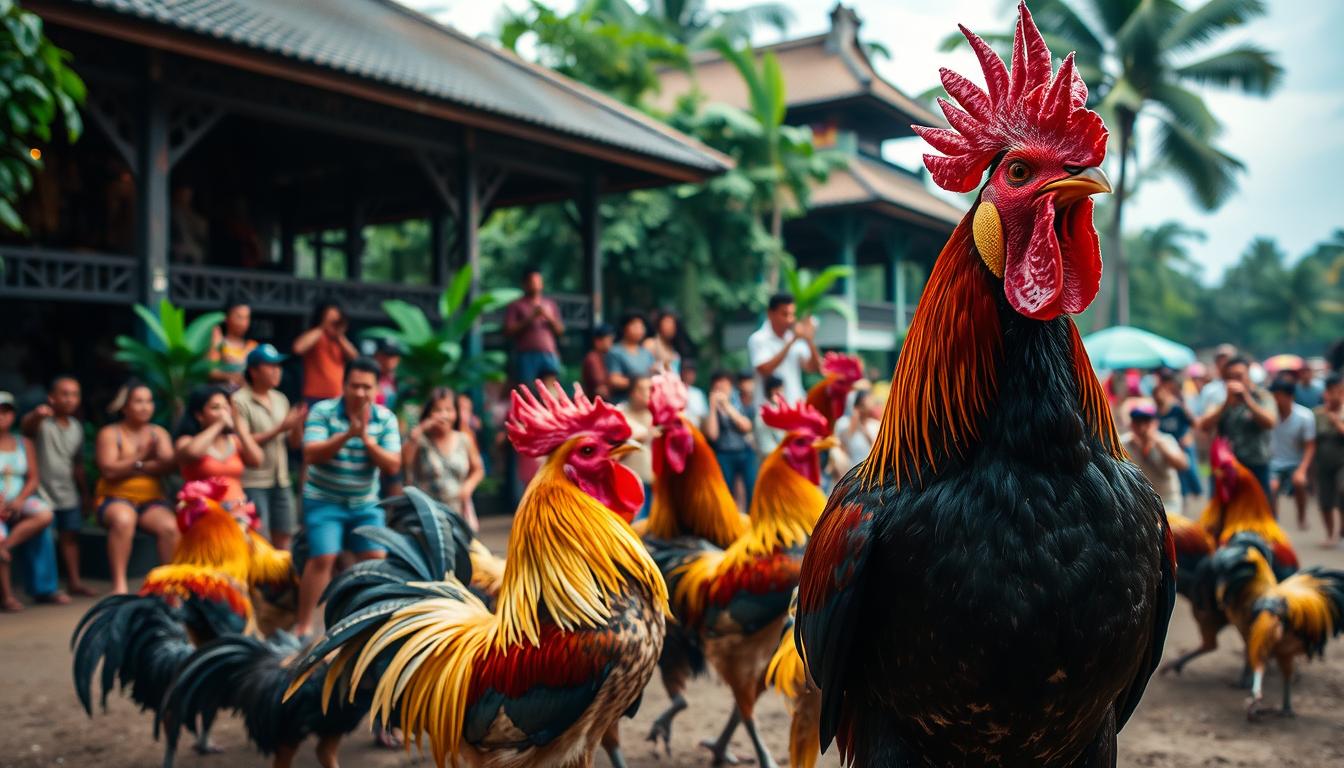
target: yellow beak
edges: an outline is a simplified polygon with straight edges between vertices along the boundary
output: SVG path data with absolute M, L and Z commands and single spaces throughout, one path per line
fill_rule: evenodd
M 1094 194 L 1109 193 L 1113 191 L 1108 178 L 1102 169 L 1098 167 L 1089 167 L 1077 173 L 1052 182 L 1041 188 L 1041 192 L 1054 192 L 1056 196 L 1055 200 L 1057 206 L 1063 206 Z
M 832 436 L 829 436 L 813 442 L 812 446 L 815 450 L 820 451 L 828 450 L 838 446 L 838 440 Z
M 609 458 L 613 460 L 618 460 L 624 456 L 639 451 L 643 446 L 638 443 L 628 442 L 612 448 L 609 453 Z

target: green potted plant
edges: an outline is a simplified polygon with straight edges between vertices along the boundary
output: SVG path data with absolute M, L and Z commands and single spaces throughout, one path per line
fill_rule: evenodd
M 840 296 L 827 293 L 839 279 L 852 279 L 854 271 L 851 267 L 840 265 L 831 266 L 816 274 L 807 269 L 798 269 L 785 265 L 784 272 L 787 289 L 794 297 L 797 316 L 801 318 L 814 317 L 823 312 L 830 311 L 839 314 L 847 321 L 852 321 L 855 316 L 855 309 Z
M 133 308 L 146 327 L 151 344 L 124 335 L 115 338 L 117 349 L 114 358 L 127 365 L 133 374 L 145 382 L 153 392 L 157 403 L 156 419 L 172 424 L 181 416 L 188 395 L 193 388 L 209 381 L 209 375 L 219 364 L 209 357 L 212 329 L 224 320 L 223 312 L 209 312 L 198 317 L 188 325 L 185 321 L 185 311 L 164 299 L 160 303 L 157 316 L 148 308 L 137 304 Z

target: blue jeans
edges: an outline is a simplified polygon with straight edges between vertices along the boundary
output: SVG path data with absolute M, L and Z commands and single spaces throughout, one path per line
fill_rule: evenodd
M 52 526 L 50 525 L 14 550 L 17 559 L 21 564 L 21 574 L 28 594 L 35 598 L 44 598 L 55 594 L 59 589 L 57 564 Z
M 558 355 L 550 352 L 532 351 L 518 351 L 515 357 L 515 368 L 518 383 L 526 385 L 530 387 L 544 369 L 550 369 L 559 374 L 561 366 Z
M 732 450 L 716 452 L 725 481 L 731 492 L 734 487 L 737 478 L 742 478 L 745 490 L 744 497 L 747 505 L 750 506 L 757 472 L 757 460 L 754 450 L 748 448 L 741 450 Z

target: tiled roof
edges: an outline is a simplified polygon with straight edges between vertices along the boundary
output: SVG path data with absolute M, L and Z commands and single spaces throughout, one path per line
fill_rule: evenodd
M 887 203 L 943 225 L 949 231 L 957 225 L 964 215 L 964 211 L 929 192 L 919 179 L 886 163 L 860 155 L 852 158 L 848 167 L 831 173 L 826 182 L 817 185 L 812 191 L 811 208 L 819 209 L 872 204 Z
M 60 4 L 90 7 L 270 54 L 401 89 L 460 106 L 668 162 L 708 174 L 720 172 L 732 164 L 728 159 L 643 114 L 591 89 L 447 27 L 389 0 L 67 0 Z

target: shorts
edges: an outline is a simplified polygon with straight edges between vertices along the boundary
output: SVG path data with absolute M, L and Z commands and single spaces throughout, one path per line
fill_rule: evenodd
M 260 524 L 261 532 L 291 534 L 297 529 L 297 513 L 293 487 L 285 487 L 273 486 L 256 488 L 245 487 L 244 491 L 248 498 L 254 505 Z
M 1319 504 L 1322 510 L 1328 511 L 1339 508 L 1341 501 L 1344 497 L 1344 466 L 1336 466 L 1324 467 L 1317 465 L 1315 483 Z
M 18 513 L 18 517 L 25 517 L 39 514 L 50 509 L 49 505 L 41 499 L 35 496 L 30 496 L 21 506 Z M 5 521 L 0 520 L 0 540 L 7 538 L 9 534 L 9 528 Z
M 310 556 L 334 555 L 344 550 L 355 553 L 376 552 L 383 551 L 381 546 L 354 533 L 355 529 L 364 526 L 385 527 L 385 516 L 382 508 L 375 502 L 353 506 L 305 496 L 303 500 L 303 517 Z
M 122 503 L 130 505 L 135 510 L 137 517 L 143 516 L 149 509 L 160 507 L 172 512 L 173 508 L 166 499 L 154 499 L 138 504 L 124 498 L 113 496 L 108 496 L 99 499 L 95 512 L 95 517 L 99 525 L 106 527 L 105 512 L 108 507 L 115 503 Z
M 77 532 L 82 528 L 84 520 L 83 510 L 79 507 L 71 507 L 69 508 L 56 509 L 54 512 L 54 523 L 57 530 L 63 532 Z
M 1297 466 L 1283 468 L 1275 468 L 1271 469 L 1272 478 L 1277 481 L 1276 488 L 1276 495 L 1293 492 L 1292 475 L 1298 470 Z

